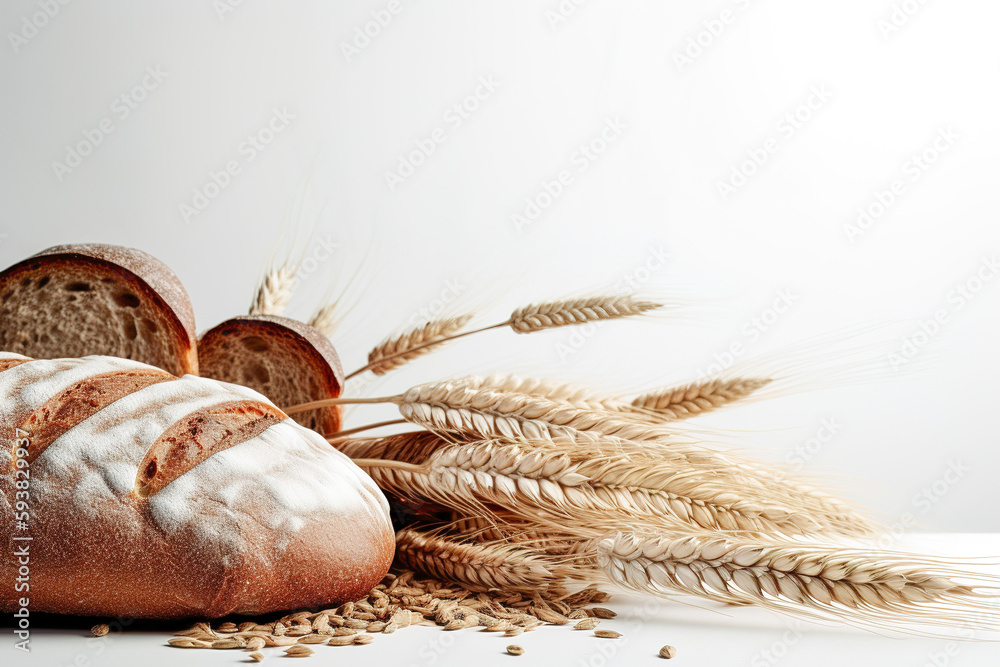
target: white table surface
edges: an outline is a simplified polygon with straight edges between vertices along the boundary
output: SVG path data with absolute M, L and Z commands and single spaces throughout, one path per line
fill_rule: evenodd
M 603 621 L 601 626 L 625 634 L 620 640 L 601 639 L 569 627 L 546 626 L 512 639 L 474 629 L 453 632 L 427 627 L 404 628 L 389 636 L 376 635 L 373 645 L 340 647 L 317 646 L 306 664 L 398 665 L 402 667 L 487 667 L 493 665 L 535 665 L 583 667 L 604 667 L 608 665 L 689 665 L 757 667 L 894 666 L 933 667 L 1000 666 L 1000 643 L 988 641 L 954 641 L 943 638 L 882 636 L 854 628 L 823 626 L 780 616 L 755 608 L 725 607 L 690 599 L 695 605 L 616 594 L 605 604 L 619 613 L 616 619 Z M 17 665 L 92 667 L 125 665 L 141 667 L 254 664 L 243 651 L 184 650 L 167 647 L 172 629 L 116 632 L 99 639 L 91 637 L 87 628 L 33 628 L 30 655 L 14 649 L 9 619 L 5 619 L 0 652 L 0 666 Z M 993 563 L 975 562 L 971 569 L 1000 574 L 1000 534 L 925 534 L 909 538 L 899 546 L 934 554 L 985 558 Z M 656 656 L 663 644 L 675 645 L 678 656 L 669 664 Z M 265 663 L 287 659 L 280 649 L 264 649 Z M 525 654 L 516 658 L 505 653 L 505 647 L 512 642 L 524 647 Z

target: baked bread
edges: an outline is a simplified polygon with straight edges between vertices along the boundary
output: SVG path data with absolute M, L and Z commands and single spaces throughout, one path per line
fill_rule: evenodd
M 9 555 L 15 551 L 14 536 L 30 536 L 30 591 L 15 592 L 16 558 L 0 559 L 0 607 L 5 614 L 18 608 L 20 597 L 29 597 L 31 611 L 70 614 L 154 618 L 217 617 L 233 613 L 254 614 L 337 603 L 360 598 L 382 579 L 393 558 L 394 542 L 386 499 L 368 476 L 318 434 L 292 421 L 262 395 L 248 388 L 189 375 L 178 379 L 150 365 L 112 357 L 37 360 L 0 352 L 0 430 L 12 436 L 0 442 L 0 540 Z M 16 483 L 25 477 L 30 474 L 28 517 L 16 516 Z
M 278 316 L 250 315 L 230 319 L 205 332 L 197 342 L 202 376 L 250 387 L 267 396 L 279 406 L 289 406 L 313 401 L 339 397 L 345 381 L 344 374 L 338 355 L 329 339 L 313 327 L 295 320 Z M 341 430 L 342 414 L 340 405 L 296 414 L 293 418 L 301 424 L 322 434 L 330 434 Z
M 160 261 L 140 250 L 104 244 L 56 245 L 0 272 L 0 349 L 38 358 L 59 358 L 101 354 L 136 360 L 158 367 L 174 375 L 197 374 L 196 331 L 193 310 L 186 292 L 176 275 Z

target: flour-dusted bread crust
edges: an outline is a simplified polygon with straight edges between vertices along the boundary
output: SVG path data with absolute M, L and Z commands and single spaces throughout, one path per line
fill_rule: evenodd
M 365 473 L 313 431 L 290 420 L 260 394 L 248 388 L 198 377 L 164 378 L 157 369 L 133 361 L 105 357 L 35 360 L 0 352 L 0 431 L 11 436 L 0 440 L 0 542 L 12 553 L 14 535 L 31 536 L 30 592 L 14 593 L 15 566 L 12 557 L 0 561 L 0 607 L 4 613 L 16 610 L 19 596 L 29 597 L 31 611 L 73 614 L 154 618 L 217 617 L 233 613 L 252 614 L 337 603 L 362 597 L 385 575 L 394 554 L 393 532 L 384 495 Z M 28 531 L 19 530 L 14 518 L 17 457 L 27 459 L 30 476 L 30 517 Z M 89 412 L 80 402 L 85 395 L 73 389 L 93 385 L 101 387 Z M 16 429 L 27 432 L 27 447 L 17 450 Z
M 328 338 L 309 325 L 285 317 L 259 315 L 232 318 L 204 333 L 198 343 L 202 376 L 250 387 L 265 395 L 277 405 L 284 406 L 339 397 L 345 381 L 344 374 L 338 355 Z M 342 423 L 342 413 L 339 405 L 296 414 L 294 420 L 322 434 L 329 434 L 339 431 Z
M 193 310 L 187 294 L 176 275 L 159 260 L 139 250 L 104 244 L 80 244 L 51 247 L 0 272 L 0 349 L 39 358 L 65 358 L 99 354 L 127 358 L 150 364 L 175 375 L 197 373 L 196 331 Z

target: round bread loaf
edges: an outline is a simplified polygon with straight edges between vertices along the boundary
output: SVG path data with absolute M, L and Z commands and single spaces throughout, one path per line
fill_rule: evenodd
M 0 352 L 0 432 L 6 434 L 0 445 L 0 541 L 8 551 L 30 545 L 30 590 L 15 592 L 16 558 L 0 560 L 0 607 L 5 613 L 20 608 L 20 597 L 29 598 L 31 611 L 144 618 L 217 617 L 233 613 L 252 614 L 337 603 L 362 597 L 381 580 L 393 559 L 394 543 L 388 506 L 380 490 L 365 473 L 313 431 L 289 419 L 264 396 L 248 388 L 190 375 L 178 379 L 152 366 L 113 357 L 37 360 Z M 17 512 L 18 491 L 27 491 L 28 520 Z

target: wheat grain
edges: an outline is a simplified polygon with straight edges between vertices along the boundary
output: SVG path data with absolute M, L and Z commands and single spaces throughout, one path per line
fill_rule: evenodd
M 743 399 L 772 382 L 770 379 L 756 378 L 716 378 L 643 394 L 632 400 L 631 406 L 652 413 L 656 416 L 668 420 L 678 420 L 702 414 Z
M 514 311 L 507 323 L 515 332 L 524 334 L 562 326 L 574 325 L 603 320 L 614 319 L 639 315 L 655 309 L 661 308 L 664 304 L 638 299 L 632 296 L 598 296 L 586 298 L 554 301 L 525 306 Z
M 612 630 L 603 629 L 599 629 L 594 632 L 595 637 L 604 638 L 616 639 L 623 636 L 622 634 Z
M 979 628 L 1000 629 L 1000 618 L 974 619 L 974 615 L 989 608 L 985 601 L 997 595 L 999 578 L 956 570 L 937 560 L 889 552 L 877 552 L 787 541 L 760 536 L 751 539 L 731 534 L 691 533 L 670 537 L 621 532 L 602 540 L 598 547 L 599 565 L 613 582 L 631 589 L 661 595 L 679 591 L 723 602 L 761 605 L 781 612 L 883 626 L 898 626 L 910 623 L 952 625 L 971 623 Z
M 207 623 L 197 623 L 169 640 L 170 645 L 185 648 L 210 648 L 217 642 L 221 646 L 254 650 L 262 639 L 265 646 L 295 648 L 291 655 L 302 652 L 306 644 L 325 643 L 332 646 L 341 646 L 371 643 L 372 636 L 358 631 L 390 633 L 416 624 L 428 624 L 459 629 L 479 625 L 492 631 L 519 632 L 532 629 L 543 622 L 535 614 L 553 613 L 550 606 L 567 612 L 580 611 L 587 605 L 604 601 L 609 596 L 591 587 L 573 593 L 554 583 L 536 591 L 501 589 L 474 591 L 456 581 L 450 588 L 442 588 L 438 579 L 418 579 L 411 570 L 388 574 L 364 599 L 345 603 L 336 609 L 294 612 L 270 624 L 241 624 L 235 633 L 218 633 Z M 345 624 L 358 626 L 357 630 L 345 628 Z M 299 636 L 285 636 L 286 631 Z M 228 623 L 219 627 L 233 628 Z
M 355 640 L 355 635 L 339 635 L 331 637 L 327 642 L 327 645 L 334 646 L 344 646 L 353 645 Z
M 659 657 L 666 659 L 671 659 L 675 657 L 677 653 L 676 648 L 670 645 L 666 645 L 660 648 L 658 653 Z
M 285 265 L 277 269 L 270 269 L 258 288 L 253 302 L 249 310 L 249 315 L 282 315 L 287 307 L 291 299 L 296 271 L 295 267 Z
M 104 623 L 95 625 L 91 628 L 91 632 L 93 636 L 98 637 L 102 637 L 107 635 L 111 631 L 108 625 Z

